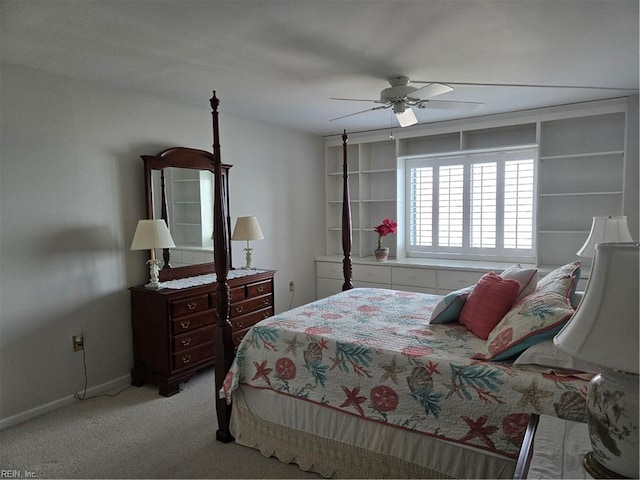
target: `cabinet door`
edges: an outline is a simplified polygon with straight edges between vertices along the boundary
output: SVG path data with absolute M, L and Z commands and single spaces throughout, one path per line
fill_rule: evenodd
M 422 289 L 430 289 L 434 291 L 437 289 L 437 277 L 436 270 L 425 268 L 392 267 L 391 272 L 393 289 L 402 289 L 403 286 L 410 287 L 418 287 Z
M 318 277 L 316 280 L 316 299 L 324 298 L 337 293 L 341 292 L 344 281 L 335 279 L 323 278 Z
M 368 265 L 356 264 L 352 266 L 354 286 L 356 283 L 363 284 L 372 284 L 383 285 L 387 288 L 391 288 L 391 267 L 387 266 Z
M 476 284 L 485 272 L 456 270 L 440 270 L 438 273 L 438 293 L 443 295 L 452 291 L 467 287 Z

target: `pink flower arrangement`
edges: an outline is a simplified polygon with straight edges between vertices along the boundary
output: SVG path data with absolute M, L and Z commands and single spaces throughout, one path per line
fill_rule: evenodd
M 391 234 L 396 232 L 397 224 L 395 221 L 388 219 L 390 218 L 385 218 L 382 223 L 374 228 L 374 230 L 378 235 L 378 248 L 382 248 L 382 240 L 386 235 Z

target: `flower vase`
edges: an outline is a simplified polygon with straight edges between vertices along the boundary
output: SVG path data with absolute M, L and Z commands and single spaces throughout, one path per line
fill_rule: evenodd
M 389 248 L 387 247 L 378 247 L 375 251 L 375 256 L 377 261 L 382 262 L 383 262 L 387 261 L 389 253 Z

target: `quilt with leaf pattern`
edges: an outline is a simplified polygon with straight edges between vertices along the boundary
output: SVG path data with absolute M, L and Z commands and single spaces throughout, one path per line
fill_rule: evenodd
M 488 362 L 471 359 L 486 343 L 457 322 L 437 325 L 428 324 L 431 312 L 442 296 L 381 289 L 355 288 L 288 311 L 262 321 L 251 329 L 238 348 L 237 355 L 224 383 L 223 392 L 229 402 L 239 385 L 270 390 L 357 416 L 366 421 L 378 422 L 464 445 L 478 448 L 516 459 L 531 412 L 584 421 L 587 380 L 552 372 L 543 373 L 520 369 L 509 362 Z

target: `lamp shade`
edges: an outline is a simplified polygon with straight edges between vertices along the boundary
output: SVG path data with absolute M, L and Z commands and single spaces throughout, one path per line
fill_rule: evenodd
M 243 217 L 238 217 L 234 229 L 231 239 L 234 240 L 246 240 L 246 241 L 263 239 L 264 237 L 257 219 L 255 216 L 245 216 Z
M 595 254 L 595 246 L 599 243 L 628 242 L 633 242 L 628 226 L 626 216 L 594 216 L 590 232 L 584 245 L 578 250 L 577 255 L 584 257 L 588 257 L 592 258 Z
M 570 355 L 597 365 L 625 372 L 639 374 L 639 261 L 640 243 L 600 243 L 596 246 L 594 262 L 584 297 L 570 320 L 554 338 L 554 343 Z
M 168 228 L 164 220 L 139 220 L 131 246 L 131 250 L 149 250 L 159 248 L 174 248 L 175 245 Z
M 393 105 L 393 110 L 401 127 L 405 127 L 413 125 L 417 123 L 418 121 L 413 111 L 410 106 L 406 106 L 405 102 L 398 102 Z

